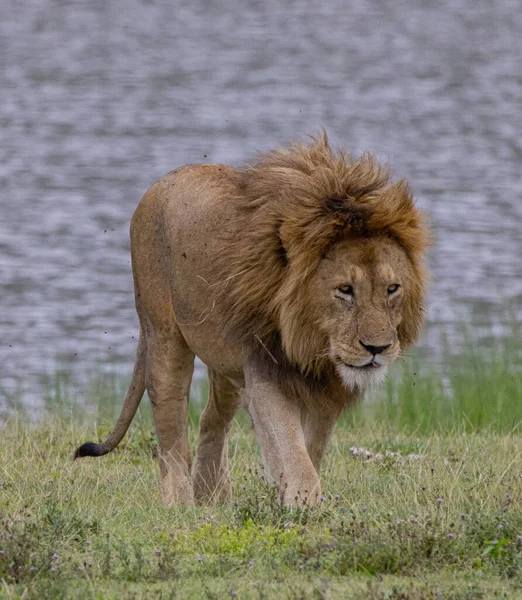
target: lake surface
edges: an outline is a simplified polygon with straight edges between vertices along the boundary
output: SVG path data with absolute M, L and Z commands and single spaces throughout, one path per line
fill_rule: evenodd
M 419 205 L 429 214 L 437 238 L 429 260 L 432 277 L 428 327 L 421 343 L 426 348 L 458 320 L 473 318 L 475 324 L 493 322 L 492 336 L 501 336 L 510 305 L 522 319 L 522 14 L 518 1 L 499 0 L 494 3 L 453 0 L 449 2 L 282 1 L 196 0 L 190 3 L 23 0 L 3 0 L 0 29 L 0 391 L 13 394 L 20 384 L 28 401 L 39 401 L 42 375 L 66 367 L 81 388 L 87 374 L 102 368 L 130 376 L 138 329 L 134 306 L 129 251 L 128 222 L 144 191 L 161 175 L 186 162 L 220 162 L 237 164 L 261 151 L 325 127 L 335 143 L 347 144 L 355 155 L 368 148 L 409 179 Z

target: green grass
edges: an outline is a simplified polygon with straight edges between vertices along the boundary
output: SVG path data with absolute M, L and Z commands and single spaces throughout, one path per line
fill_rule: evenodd
M 114 453 L 103 458 L 71 462 L 73 449 L 81 442 L 105 437 L 115 422 L 126 385 L 110 375 L 93 380 L 81 404 L 66 373 L 58 373 L 45 387 L 45 408 L 36 422 L 19 408 L 0 430 L 0 598 L 289 598 L 415 599 L 420 598 L 522 598 L 522 360 L 517 330 L 500 348 L 478 353 L 479 344 L 469 343 L 465 355 L 453 356 L 447 349 L 438 364 L 413 358 L 403 361 L 385 386 L 339 420 L 322 472 L 324 500 L 315 508 L 280 508 L 273 488 L 262 477 L 261 457 L 247 415 L 239 416 L 231 432 L 229 449 L 234 492 L 234 502 L 219 506 L 166 509 L 161 504 L 154 432 L 149 404 L 145 399 L 125 440 Z M 206 390 L 204 381 L 191 402 L 190 442 L 195 447 L 199 413 Z M 353 458 L 351 447 L 370 449 L 371 459 Z
M 323 470 L 324 500 L 317 508 L 279 508 L 272 487 L 261 478 L 262 465 L 251 429 L 236 422 L 229 442 L 235 501 L 225 506 L 167 509 L 161 504 L 153 438 L 134 426 L 125 444 L 112 455 L 97 460 L 71 461 L 71 453 L 78 441 L 90 435 L 75 423 L 49 419 L 33 426 L 15 419 L 4 427 L 0 440 L 0 578 L 6 598 L 227 598 L 237 592 L 239 598 L 440 598 L 489 598 L 495 591 L 513 598 L 522 593 L 522 436 L 516 434 L 405 435 L 371 427 L 359 431 L 343 425 L 335 432 Z M 402 455 L 366 460 L 352 458 L 349 448 L 354 445 L 376 450 L 400 451 Z M 411 451 L 418 456 L 404 459 Z
M 522 332 L 518 323 L 513 322 L 510 334 L 495 346 L 485 349 L 475 333 L 463 327 L 461 342 L 464 352 L 454 353 L 446 340 L 442 339 L 442 351 L 436 359 L 430 357 L 422 359 L 414 352 L 393 366 L 388 381 L 374 392 L 370 392 L 358 406 L 342 415 L 341 425 L 351 427 L 380 427 L 395 431 L 420 434 L 439 433 L 467 433 L 483 431 L 502 433 L 521 431 L 522 425 Z M 111 374 L 92 377 L 84 397 L 79 400 L 68 372 L 59 370 L 43 381 L 44 413 L 63 418 L 111 426 L 118 417 L 128 383 Z M 191 424 L 196 425 L 207 394 L 207 381 L 201 381 L 194 387 L 190 405 Z M 148 400 L 141 404 L 138 420 L 139 427 L 151 429 L 152 417 Z M 23 415 L 24 406 L 11 400 L 13 411 Z

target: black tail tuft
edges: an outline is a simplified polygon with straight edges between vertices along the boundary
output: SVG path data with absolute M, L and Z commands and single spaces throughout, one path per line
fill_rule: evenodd
M 74 459 L 90 456 L 92 457 L 96 457 L 104 455 L 109 452 L 104 448 L 102 444 L 98 444 L 91 442 L 87 442 L 77 448 L 74 455 Z

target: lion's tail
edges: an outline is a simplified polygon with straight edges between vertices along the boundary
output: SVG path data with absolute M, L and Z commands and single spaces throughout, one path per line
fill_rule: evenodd
M 114 429 L 106 441 L 100 444 L 89 442 L 85 443 L 75 450 L 74 459 L 89 456 L 102 456 L 110 452 L 118 445 L 125 435 L 135 415 L 145 390 L 145 370 L 146 354 L 147 348 L 145 335 L 141 333 L 138 345 L 135 364 L 131 383 L 125 399 L 123 407 Z

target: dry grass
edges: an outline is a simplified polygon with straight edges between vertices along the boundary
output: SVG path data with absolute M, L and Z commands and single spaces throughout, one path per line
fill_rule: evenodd
M 488 598 L 497 592 L 516 598 L 522 586 L 522 436 L 513 434 L 406 435 L 368 427 L 358 431 L 345 425 L 337 428 L 323 471 L 324 499 L 316 508 L 284 509 L 277 505 L 273 488 L 264 480 L 257 445 L 247 425 L 234 424 L 230 446 L 235 501 L 228 505 L 201 508 L 165 509 L 160 500 L 154 438 L 146 428 L 134 427 L 121 450 L 102 459 L 71 462 L 71 454 L 78 441 L 91 436 L 75 421 L 45 420 L 33 426 L 15 418 L 2 429 L 0 440 L 0 577 L 3 581 L 5 597 L 44 598 L 224 598 L 229 597 L 252 598 Z M 385 455 L 381 458 L 355 459 L 349 450 L 354 445 Z

